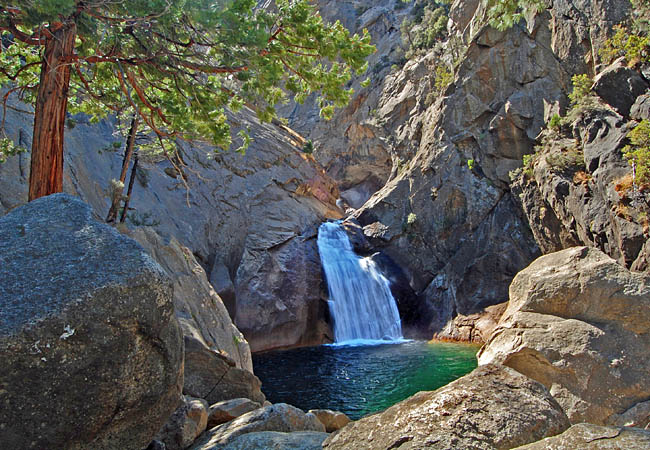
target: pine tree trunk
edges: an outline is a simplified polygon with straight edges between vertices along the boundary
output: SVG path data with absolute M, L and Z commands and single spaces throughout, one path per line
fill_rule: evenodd
M 41 67 L 40 79 L 35 108 L 34 127 L 31 157 L 31 168 L 29 184 L 29 201 L 43 196 L 62 191 L 63 177 L 63 154 L 64 132 L 70 77 L 70 67 L 71 57 L 74 53 L 74 46 L 77 26 L 73 23 L 52 26 L 51 36 L 47 37 Z
M 137 171 L 138 161 L 138 154 L 136 153 L 134 157 L 134 163 L 132 167 L 131 172 L 127 193 L 127 196 L 124 205 L 120 220 L 121 223 L 124 223 L 127 215 L 129 205 L 133 187 Z
M 125 152 L 123 160 L 122 168 L 119 180 L 123 187 L 126 177 L 131 158 L 133 154 L 134 146 L 139 123 L 138 117 L 134 116 L 131 121 L 129 133 L 127 140 Z M 111 206 L 106 218 L 106 222 L 109 223 L 116 221 L 119 206 L 122 196 L 122 191 L 117 195 L 113 195 Z

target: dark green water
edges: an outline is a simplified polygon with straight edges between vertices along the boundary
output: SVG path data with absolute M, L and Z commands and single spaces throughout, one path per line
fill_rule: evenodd
M 342 411 L 353 419 L 382 410 L 422 390 L 434 390 L 473 370 L 477 366 L 475 356 L 479 346 L 450 343 L 430 343 L 413 341 L 404 343 L 354 347 L 336 346 L 325 346 L 270 352 L 254 355 L 253 360 L 255 373 L 262 381 L 262 390 L 272 403 L 286 402 L 305 410 L 323 408 Z

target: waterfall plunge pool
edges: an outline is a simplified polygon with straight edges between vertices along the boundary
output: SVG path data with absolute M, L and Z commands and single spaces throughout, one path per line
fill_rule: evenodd
M 409 341 L 368 346 L 331 345 L 267 352 L 253 355 L 255 374 L 261 379 L 263 392 L 272 403 L 286 402 L 305 410 L 323 408 L 342 411 L 355 421 L 368 414 L 380 411 L 420 391 L 437 389 L 473 370 L 477 365 L 475 356 L 479 346 L 467 344 L 436 342 Z

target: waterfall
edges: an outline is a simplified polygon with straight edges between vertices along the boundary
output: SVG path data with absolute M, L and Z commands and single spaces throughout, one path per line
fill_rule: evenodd
M 320 226 L 318 236 L 318 247 L 327 282 L 330 297 L 329 306 L 334 325 L 334 334 L 336 343 L 357 340 L 394 340 L 402 338 L 401 323 L 396 303 L 389 287 L 389 281 L 383 276 L 374 262 L 369 258 L 360 257 L 354 253 L 348 237 L 342 226 L 337 223 L 326 222 Z

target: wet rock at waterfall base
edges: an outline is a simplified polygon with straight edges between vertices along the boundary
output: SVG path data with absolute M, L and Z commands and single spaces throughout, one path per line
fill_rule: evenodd
M 68 194 L 55 194 L 31 202 L 0 218 L 0 403 L 0 447 L 10 449 L 145 448 L 179 403 L 182 380 L 182 336 L 173 308 L 171 282 L 159 265 L 133 240 L 94 220 L 89 206 Z

